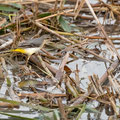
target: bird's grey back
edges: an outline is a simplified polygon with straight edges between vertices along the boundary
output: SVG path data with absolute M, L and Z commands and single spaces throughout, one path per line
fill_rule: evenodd
M 44 35 L 41 36 L 41 37 L 28 40 L 26 40 L 26 41 L 21 43 L 19 46 L 20 47 L 29 46 L 38 47 L 42 44 L 44 40 L 49 39 L 50 39 L 50 35 L 46 34 Z

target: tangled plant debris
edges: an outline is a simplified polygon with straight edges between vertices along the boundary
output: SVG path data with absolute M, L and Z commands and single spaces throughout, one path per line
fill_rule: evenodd
M 14 118 L 17 119 L 27 119 L 32 120 L 45 119 L 64 120 L 73 119 L 77 120 L 82 119 L 90 120 L 95 119 L 119 119 L 120 115 L 119 110 L 119 95 L 120 91 L 119 72 L 119 61 L 120 57 L 119 53 L 120 27 L 119 23 L 120 15 L 120 0 L 107 0 L 107 2 L 103 0 L 36 0 L 27 0 L 20 0 L 14 1 L 10 0 L 8 1 L 0 1 L 0 81 L 1 79 L 0 88 L 0 118 L 5 118 L 6 115 L 10 119 Z

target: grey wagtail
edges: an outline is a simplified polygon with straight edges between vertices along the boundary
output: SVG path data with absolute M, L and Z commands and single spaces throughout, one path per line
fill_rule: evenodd
M 14 49 L 11 49 L 10 52 L 18 52 L 28 55 L 28 57 L 26 63 L 27 63 L 31 55 L 37 52 L 41 49 L 42 49 L 44 45 L 48 42 L 50 42 L 47 40 L 50 40 L 50 35 L 44 35 L 39 38 L 31 39 L 26 41 L 19 44 L 18 48 Z

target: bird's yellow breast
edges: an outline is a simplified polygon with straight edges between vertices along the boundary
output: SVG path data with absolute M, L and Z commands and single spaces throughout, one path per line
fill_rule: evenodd
M 27 48 L 23 49 L 25 48 L 22 49 L 22 48 L 13 49 L 10 51 L 14 52 L 18 52 L 29 55 L 29 56 L 40 50 L 40 48 L 38 47 L 34 48 Z
M 26 53 L 25 49 L 19 48 L 15 49 L 10 50 L 13 52 L 18 52 L 26 54 Z

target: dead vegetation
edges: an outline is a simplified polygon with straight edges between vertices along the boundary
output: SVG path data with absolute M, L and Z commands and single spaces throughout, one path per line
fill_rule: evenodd
M 8 116 L 12 118 L 33 120 L 42 119 L 66 120 L 71 119 L 79 120 L 84 118 L 89 120 L 96 119 L 119 119 L 119 96 L 120 87 L 119 78 L 119 61 L 120 57 L 119 52 L 120 36 L 119 38 L 120 30 L 120 0 L 109 0 L 106 2 L 103 0 L 94 1 L 90 2 L 90 0 L 20 0 L 12 1 L 14 0 L 2 1 L 0 0 L 0 71 L 0 78 L 1 82 L 0 93 L 0 106 L 1 110 L 0 114 Z M 25 113 L 24 109 L 21 111 L 23 115 L 12 115 L 17 112 L 14 108 L 18 109 L 22 106 L 30 109 Z M 26 114 L 31 114 L 36 112 L 37 117 L 26 117 Z M 106 118 L 101 117 L 101 113 L 105 114 Z M 94 60 L 96 65 L 92 64 Z M 87 111 L 87 115 L 83 114 Z M 94 116 L 90 115 L 94 112 Z

